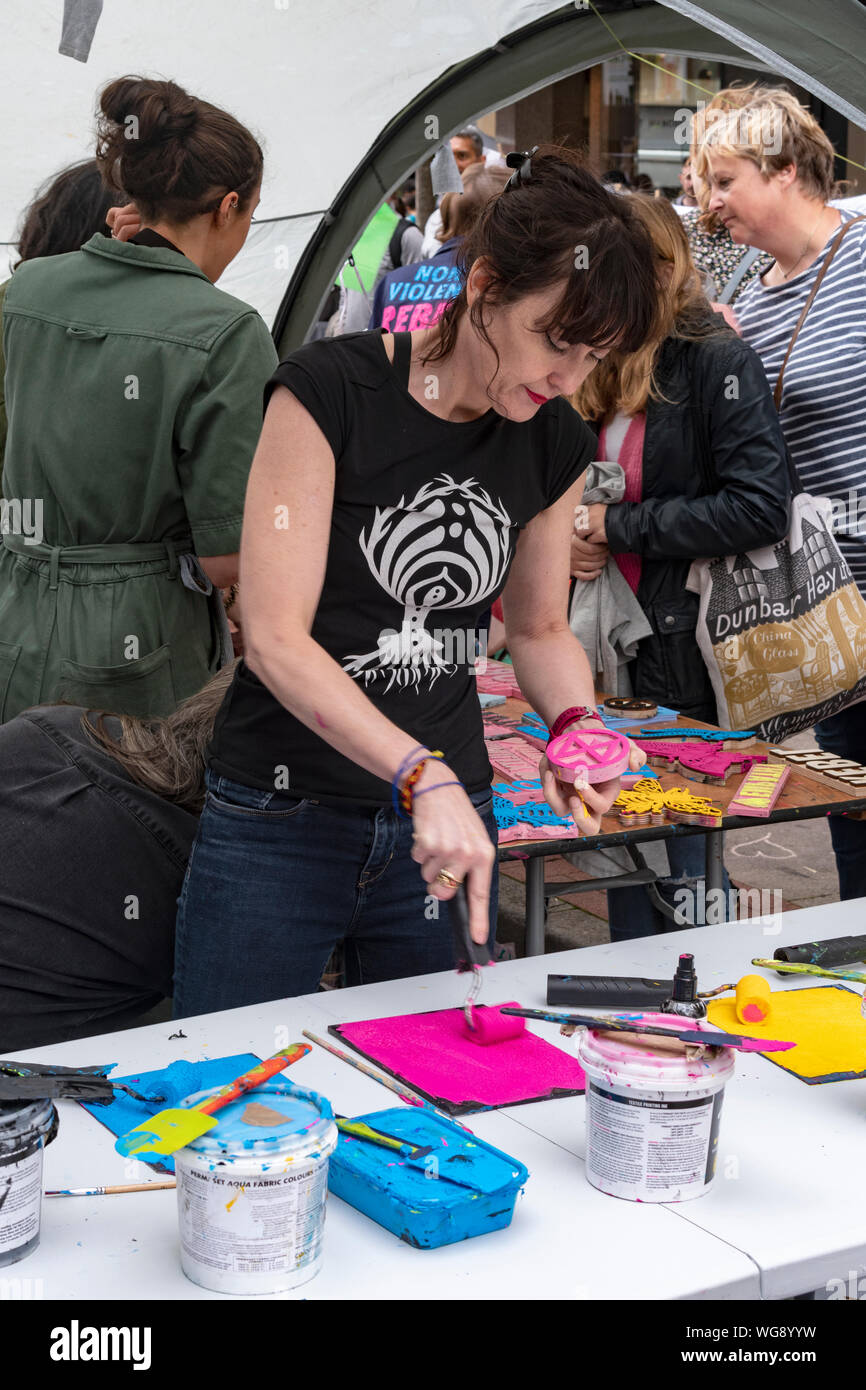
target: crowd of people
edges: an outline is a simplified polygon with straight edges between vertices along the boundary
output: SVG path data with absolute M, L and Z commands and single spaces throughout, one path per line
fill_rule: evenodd
M 696 641 L 699 598 L 685 587 L 692 561 L 770 547 L 786 535 L 796 476 L 812 494 L 842 494 L 865 483 L 866 221 L 832 205 L 834 148 L 811 114 L 782 87 L 722 91 L 696 121 L 677 205 L 613 169 L 600 179 L 574 151 L 551 145 L 502 159 L 471 126 L 450 141 L 461 183 L 419 228 L 412 184 L 396 194 L 372 291 L 342 293 L 322 330 L 280 362 L 262 317 L 215 285 L 244 243 L 262 186 L 263 152 L 235 117 L 166 81 L 120 78 L 102 92 L 95 158 L 60 174 L 26 213 L 15 271 L 0 291 L 6 383 L 0 406 L 4 522 L 0 554 L 0 802 L 0 1047 L 32 1046 L 122 1026 L 168 996 L 178 1017 L 315 991 L 335 947 L 342 947 L 346 983 L 368 983 L 451 967 L 450 900 L 465 890 L 474 940 L 496 939 L 496 824 L 472 662 L 480 640 L 512 661 L 524 695 L 553 731 L 595 727 L 598 676 L 577 635 L 589 587 L 614 566 L 641 625 L 619 688 L 716 724 L 716 697 Z M 619 792 L 618 779 L 577 791 L 540 758 L 546 800 L 592 836 Z M 641 887 L 609 892 L 612 940 L 672 929 Z M 830 820 L 843 899 L 866 895 L 863 822 Z M 677 838 L 656 867 L 663 899 L 703 876 L 703 837 Z M 815 727 L 821 748 L 866 761 L 866 713 L 861 702 Z M 866 595 L 866 534 L 855 520 L 837 539 L 856 582 Z M 617 485 L 604 501 L 582 497 L 587 466 L 599 463 Z M 25 504 L 39 511 L 38 535 L 6 524 Z M 771 153 L 758 137 L 770 118 L 782 135 Z M 826 262 L 827 275 L 804 322 L 803 308 Z

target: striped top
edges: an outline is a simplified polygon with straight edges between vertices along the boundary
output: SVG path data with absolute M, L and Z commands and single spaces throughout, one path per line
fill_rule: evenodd
M 846 234 L 810 308 L 785 371 L 780 413 L 783 431 L 805 491 L 832 499 L 835 537 L 861 592 L 866 596 L 866 220 Z M 808 269 L 785 284 L 767 288 L 756 278 L 737 301 L 736 313 L 743 337 L 760 355 L 772 390 L 805 301 L 839 228 L 833 230 L 822 253 Z M 842 210 L 843 222 L 854 215 Z

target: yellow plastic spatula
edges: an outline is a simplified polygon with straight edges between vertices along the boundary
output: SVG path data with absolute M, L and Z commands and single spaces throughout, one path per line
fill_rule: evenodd
M 293 1044 L 256 1065 L 249 1071 L 224 1087 L 215 1095 L 201 1105 L 187 1109 L 171 1108 L 159 1112 L 117 1139 L 115 1149 L 126 1157 L 149 1154 L 167 1156 L 181 1149 L 217 1125 L 214 1113 L 245 1093 L 259 1086 L 311 1051 L 307 1044 Z

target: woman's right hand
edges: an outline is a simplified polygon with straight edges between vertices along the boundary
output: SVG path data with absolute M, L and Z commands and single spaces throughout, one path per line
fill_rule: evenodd
M 416 785 L 413 800 L 413 836 L 412 857 L 420 866 L 431 895 L 445 901 L 454 896 L 457 887 L 436 879 L 440 871 L 447 870 L 458 882 L 466 880 L 471 939 L 478 944 L 486 943 L 489 933 L 489 902 L 492 871 L 496 852 L 483 822 L 451 769 L 437 759 L 430 759 Z
M 109 227 L 112 237 L 121 241 L 127 241 L 141 230 L 141 215 L 136 204 L 131 202 L 125 205 L 109 208 L 106 217 L 106 223 Z
M 603 571 L 609 556 L 609 551 L 606 545 L 586 540 L 572 532 L 571 541 L 571 560 L 570 571 L 578 580 L 587 581 L 598 578 Z

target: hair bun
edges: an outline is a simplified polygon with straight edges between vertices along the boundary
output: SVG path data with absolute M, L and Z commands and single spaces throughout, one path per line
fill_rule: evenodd
M 243 208 L 262 179 L 262 150 L 255 138 L 232 115 L 192 95 L 174 82 L 126 76 L 111 81 L 100 95 L 101 118 L 97 124 L 96 158 L 107 185 L 137 204 L 145 219 L 161 218 L 180 225 L 213 209 L 216 192 L 234 190 Z
M 154 134 L 156 139 L 167 140 L 173 138 L 181 138 L 191 132 L 195 127 L 198 121 L 197 111 L 191 106 L 186 109 L 173 109 L 169 106 L 164 106 L 157 117 Z

